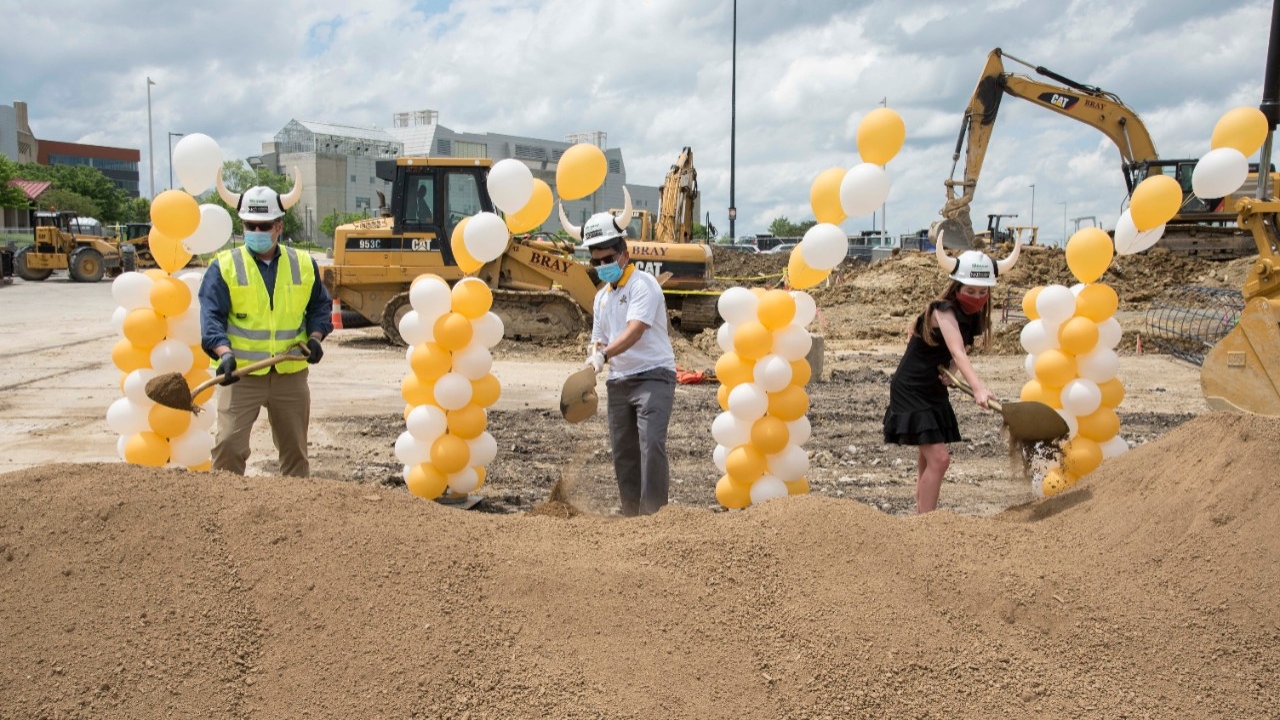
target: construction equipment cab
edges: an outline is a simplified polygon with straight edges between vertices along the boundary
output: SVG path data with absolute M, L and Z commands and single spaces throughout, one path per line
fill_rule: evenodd
M 1159 245 L 1174 252 L 1215 259 L 1229 259 L 1253 254 L 1254 242 L 1235 225 L 1234 200 L 1247 196 L 1256 186 L 1256 165 L 1252 170 L 1251 181 L 1231 198 L 1200 199 L 1191 192 L 1191 176 L 1196 159 L 1160 159 L 1150 135 L 1137 114 L 1112 93 L 1074 81 L 1041 66 L 1035 66 L 997 49 L 991 51 L 973 94 L 967 106 L 953 156 L 952 176 L 945 181 L 947 201 L 940 212 L 944 219 L 931 226 L 930 239 L 935 241 L 939 230 L 944 230 L 947 245 L 968 249 L 975 240 L 970 208 L 1003 95 L 1013 96 L 1098 129 L 1114 143 L 1120 152 L 1122 171 L 1128 194 L 1149 175 L 1166 174 L 1178 180 L 1185 192 L 1180 214 L 1168 223 Z M 1004 71 L 1004 57 L 1019 63 L 1060 84 L 1051 83 Z M 957 180 L 955 174 L 962 152 L 966 158 L 963 177 Z

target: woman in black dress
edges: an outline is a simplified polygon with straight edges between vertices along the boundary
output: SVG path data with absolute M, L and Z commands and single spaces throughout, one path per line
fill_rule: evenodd
M 908 346 L 890 383 L 890 401 L 884 417 L 884 438 L 886 443 L 918 446 L 916 513 L 928 513 L 936 508 L 942 480 L 951 460 L 946 443 L 961 441 L 957 418 L 949 400 L 948 383 L 937 370 L 941 365 L 963 377 L 973 390 L 976 403 L 985 408 L 992 395 L 978 376 L 966 354 L 980 333 L 989 342 L 990 315 L 989 294 L 999 274 L 1012 268 L 1019 254 L 1017 243 L 1007 259 L 996 262 L 978 250 L 965 251 L 957 259 L 947 255 L 940 234 L 936 251 L 939 264 L 952 280 L 944 292 L 932 301 L 910 329 Z

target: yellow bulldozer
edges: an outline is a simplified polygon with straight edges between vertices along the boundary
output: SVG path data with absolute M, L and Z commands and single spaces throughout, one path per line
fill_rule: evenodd
M 34 241 L 32 245 L 21 248 L 15 253 L 14 262 L 16 274 L 26 281 L 42 281 L 50 277 L 54 271 L 67 271 L 71 279 L 78 282 L 97 282 L 105 276 L 114 277 L 136 265 L 136 257 L 127 257 L 116 240 L 97 233 L 101 226 L 89 227 L 79 221 L 74 211 L 37 211 L 32 214 Z
M 1113 93 L 1069 79 L 1048 69 L 1023 61 L 997 48 L 991 51 L 967 107 L 953 156 L 952 176 L 945 181 L 947 199 L 940 213 L 944 217 L 930 228 L 930 241 L 935 241 L 940 230 L 945 231 L 946 244 L 962 250 L 984 239 L 974 232 L 970 208 L 1003 97 L 1009 95 L 1098 129 L 1111 140 L 1120 151 L 1122 172 L 1129 194 L 1146 176 L 1163 174 L 1171 176 L 1181 184 L 1185 195 L 1179 213 L 1168 224 L 1158 245 L 1176 253 L 1211 259 L 1229 260 L 1254 254 L 1253 240 L 1236 225 L 1235 200 L 1247 196 L 1257 186 L 1257 169 L 1252 167 L 1249 182 L 1231 198 L 1197 198 L 1191 190 L 1191 178 L 1196 159 L 1159 159 L 1153 140 L 1140 118 Z M 1004 70 L 1004 58 L 1020 63 L 1054 82 L 1047 82 Z M 954 178 L 962 153 L 966 160 L 962 179 Z
M 392 183 L 391 205 L 376 217 L 341 226 L 335 230 L 333 263 L 322 268 L 322 279 L 331 295 L 346 309 L 381 327 L 388 340 L 403 345 L 398 327 L 400 319 L 411 309 L 408 292 L 414 278 L 429 272 L 453 283 L 467 276 L 456 264 L 449 242 L 453 228 L 466 217 L 493 209 L 486 183 L 490 159 L 427 158 L 408 157 L 377 162 L 376 176 Z M 512 238 L 503 254 L 474 273 L 489 285 L 494 295 L 493 311 L 503 320 L 507 338 L 552 340 L 571 338 L 588 328 L 593 302 L 599 282 L 594 270 L 576 257 L 574 244 L 547 236 L 521 236 Z M 706 245 L 636 241 L 628 241 L 632 264 L 661 277 L 674 324 L 689 331 L 716 326 L 718 294 L 707 291 L 713 280 L 711 252 Z

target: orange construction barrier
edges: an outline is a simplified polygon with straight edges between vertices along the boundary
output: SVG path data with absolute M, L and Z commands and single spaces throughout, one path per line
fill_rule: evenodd
M 334 298 L 332 302 L 331 319 L 331 324 L 335 330 L 343 328 L 341 304 L 339 299 Z

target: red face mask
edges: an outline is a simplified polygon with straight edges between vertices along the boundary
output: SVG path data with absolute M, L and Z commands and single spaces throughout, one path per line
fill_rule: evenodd
M 956 299 L 962 310 L 968 314 L 975 314 L 982 310 L 986 303 L 989 296 L 976 297 L 963 294 L 957 294 Z

